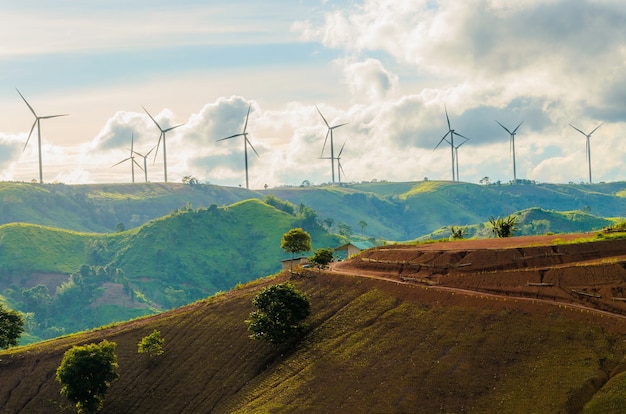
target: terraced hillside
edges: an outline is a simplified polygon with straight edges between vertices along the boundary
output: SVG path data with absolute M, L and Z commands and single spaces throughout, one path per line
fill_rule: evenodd
M 216 413 L 309 413 L 314 412 L 413 413 L 456 412 L 483 413 L 583 413 L 618 412 L 615 407 L 623 407 L 626 390 L 626 317 L 600 309 L 612 300 L 604 296 L 623 283 L 623 240 L 562 244 L 549 237 L 540 239 L 517 238 L 480 246 L 480 242 L 442 243 L 414 247 L 390 247 L 369 251 L 326 272 L 313 271 L 292 281 L 311 298 L 313 307 L 308 337 L 294 350 L 278 349 L 249 339 L 243 322 L 253 308 L 250 301 L 263 286 L 288 279 L 287 275 L 264 279 L 223 295 L 179 309 L 104 329 L 0 353 L 0 405 L 8 412 L 49 413 L 65 405 L 53 376 L 64 351 L 74 344 L 104 340 L 117 341 L 121 376 L 110 389 L 103 412 Z M 166 340 L 164 356 L 152 364 L 137 355 L 137 341 L 156 327 Z M 569 276 L 575 268 L 596 269 L 597 279 Z M 531 286 L 520 273 L 537 276 L 544 270 L 544 286 Z M 583 298 L 570 294 L 572 289 L 602 296 Z M 543 289 L 560 289 L 564 294 L 543 294 Z

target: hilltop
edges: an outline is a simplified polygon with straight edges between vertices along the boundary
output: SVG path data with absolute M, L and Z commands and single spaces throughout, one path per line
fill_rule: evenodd
M 329 231 L 338 232 L 340 225 L 344 226 L 342 231 L 377 239 L 392 240 L 411 240 L 451 225 L 474 225 L 487 221 L 490 216 L 504 216 L 535 207 L 556 212 L 579 211 L 597 218 L 611 218 L 623 216 L 626 209 L 626 182 L 591 184 L 555 184 L 533 183 L 520 180 L 520 184 L 497 184 L 483 185 L 444 181 L 428 181 L 397 183 L 387 182 L 344 184 L 336 186 L 281 187 L 254 191 L 239 188 L 202 184 L 193 185 L 177 183 L 65 185 L 61 184 L 0 183 L 0 223 L 23 222 L 86 232 L 113 232 L 119 226 L 133 228 L 189 205 L 194 208 L 227 205 L 250 198 L 264 199 L 269 194 L 297 205 L 303 204 L 315 210 L 321 221 L 327 220 Z M 367 224 L 361 229 L 361 221 Z
M 579 413 L 608 412 L 621 404 L 626 381 L 626 354 L 624 309 L 611 312 L 599 310 L 624 283 L 624 240 L 559 240 L 551 236 L 541 239 L 522 238 L 503 240 L 454 242 L 417 246 L 389 246 L 373 250 L 330 271 L 292 281 L 312 299 L 313 311 L 308 336 L 297 348 L 288 352 L 248 339 L 244 320 L 252 309 L 251 300 L 262 287 L 287 279 L 286 275 L 263 279 L 224 294 L 175 310 L 104 329 L 1 352 L 0 405 L 9 410 L 42 414 L 63 403 L 53 374 L 65 350 L 73 344 L 107 340 L 117 342 L 121 376 L 108 393 L 103 413 L 126 412 L 180 413 L 185 412 L 360 412 Z M 137 355 L 137 341 L 157 328 L 166 340 L 164 357 L 151 365 Z M 559 286 L 564 295 L 542 294 L 539 287 L 527 286 L 526 276 L 538 277 L 543 271 L 545 280 Z M 573 286 L 568 273 L 578 267 L 593 275 Z M 591 293 L 598 287 L 601 298 L 572 295 L 570 288 Z M 427 275 L 439 277 L 433 285 L 416 280 Z M 462 287 L 447 286 L 448 281 L 468 280 Z M 521 269 L 519 256 L 529 263 L 528 270 Z

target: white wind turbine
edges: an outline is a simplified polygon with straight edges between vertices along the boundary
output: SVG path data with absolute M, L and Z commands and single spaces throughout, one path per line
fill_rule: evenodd
M 467 140 L 470 139 L 464 136 L 452 129 L 447 111 L 447 109 L 444 104 L 448 128 L 448 132 L 443 136 L 439 142 L 434 149 L 435 151 L 438 147 L 444 140 L 450 144 L 451 148 L 451 158 L 452 180 L 453 182 L 456 181 L 455 176 L 455 154 L 454 135 L 458 136 Z M 445 139 L 450 135 L 450 140 Z
M 333 130 L 342 126 L 347 125 L 346 123 L 335 125 L 331 127 L 319 109 L 316 104 L 316 109 L 322 118 L 328 129 L 324 143 L 322 151 L 321 158 L 323 158 L 324 149 L 329 136 L 330 134 L 330 145 L 331 157 L 330 155 L 331 162 L 332 180 L 332 184 L 336 183 L 335 182 L 335 178 L 334 161 L 336 159 L 334 155 L 333 131 Z
M 244 155 L 245 169 L 246 189 L 249 189 L 248 166 L 248 153 L 247 149 L 249 145 L 256 155 L 260 158 L 259 154 L 250 142 L 248 138 L 247 127 L 248 120 L 251 108 L 251 104 L 250 104 L 245 120 L 243 131 L 244 132 L 236 134 L 217 140 L 217 142 L 234 138 L 242 136 L 244 139 Z
M 135 160 L 135 158 L 134 154 L 136 153 L 134 150 L 134 135 L 131 135 L 131 139 L 130 156 L 127 158 L 113 165 L 111 168 L 130 160 L 131 162 L 132 183 L 135 183 L 135 177 L 134 168 L 136 164 L 140 169 L 144 170 L 143 169 L 139 163 Z
M 16 88 L 17 92 L 22 98 L 32 113 L 35 117 L 35 121 L 32 126 L 30 131 L 26 142 L 24 147 L 24 151 L 29 141 L 35 126 L 37 126 L 38 132 L 38 148 L 39 170 L 39 181 L 41 185 L 43 183 L 42 162 L 41 136 L 40 120 L 45 119 L 55 118 L 56 117 L 66 116 L 69 114 L 54 115 L 42 116 L 38 116 L 34 110 L 18 89 Z
M 156 146 L 151 149 L 144 155 L 136 151 L 133 151 L 135 154 L 143 158 L 143 162 L 144 166 L 143 169 L 146 183 L 148 182 L 147 177 L 147 158 L 152 151 L 156 148 Z
M 512 157 L 513 165 L 513 169 L 514 181 L 515 183 L 517 179 L 516 176 L 516 167 L 515 144 L 515 136 L 518 129 L 523 123 L 524 121 L 520 122 L 520 124 L 512 131 L 511 131 L 502 124 L 496 120 L 497 123 L 506 131 L 510 134 L 510 149 Z
M 588 134 L 585 133 L 581 130 L 574 126 L 570 123 L 569 125 L 574 129 L 581 133 L 582 134 L 586 137 L 586 157 L 588 164 L 588 168 L 589 184 L 593 183 L 592 182 L 591 165 L 590 142 L 590 138 L 593 133 L 602 125 L 602 123 L 600 124 L 595 128 Z
M 158 149 L 162 140 L 163 142 L 163 146 L 164 168 L 164 180 L 167 184 L 168 179 L 167 178 L 167 165 L 166 142 L 166 133 L 185 124 L 180 124 L 169 128 L 163 129 L 151 114 L 147 111 L 145 107 L 141 106 L 144 110 L 152 120 L 159 129 L 160 131 L 160 136 L 156 148 L 155 156 L 155 160 L 158 153 Z

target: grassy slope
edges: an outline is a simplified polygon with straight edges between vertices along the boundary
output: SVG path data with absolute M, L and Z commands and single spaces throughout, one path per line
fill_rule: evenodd
M 305 341 L 293 352 L 285 353 L 249 339 L 243 321 L 252 309 L 251 299 L 268 279 L 220 297 L 149 318 L 122 324 L 116 327 L 0 353 L 0 405 L 10 411 L 45 413 L 63 402 L 53 375 L 64 351 L 74 344 L 106 339 L 117 342 L 121 376 L 107 396 L 103 413 L 126 412 L 304 413 L 313 412 L 494 412 L 505 413 L 578 412 L 593 393 L 588 384 L 602 372 L 600 365 L 613 366 L 624 359 L 626 345 L 612 329 L 616 325 L 609 318 L 544 304 L 492 299 L 478 296 L 470 298 L 416 286 L 401 286 L 394 283 L 326 274 L 320 281 L 312 279 L 295 282 L 312 298 L 313 314 L 309 322 L 312 329 Z M 136 354 L 138 340 L 157 328 L 166 340 L 164 356 L 151 365 Z

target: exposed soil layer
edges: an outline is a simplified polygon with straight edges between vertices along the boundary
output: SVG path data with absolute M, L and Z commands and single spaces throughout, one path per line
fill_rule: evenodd
M 626 240 L 600 240 L 582 243 L 571 243 L 572 240 L 590 237 L 589 234 L 520 237 L 505 239 L 472 240 L 412 246 L 385 246 L 363 252 L 352 260 L 334 264 L 333 271 L 377 277 L 447 289 L 455 289 L 508 296 L 516 296 L 576 304 L 621 315 L 626 315 Z

